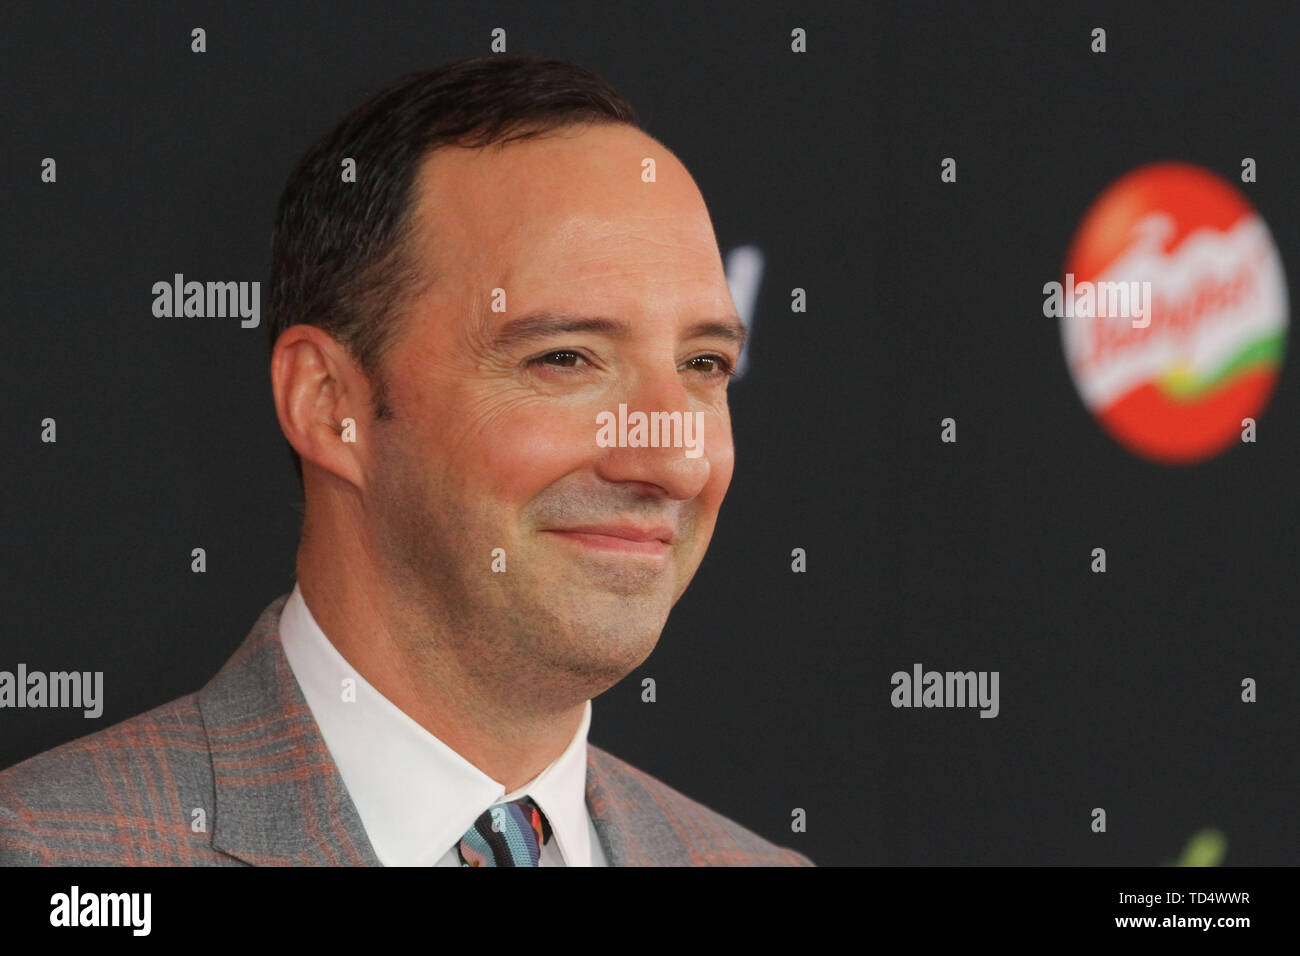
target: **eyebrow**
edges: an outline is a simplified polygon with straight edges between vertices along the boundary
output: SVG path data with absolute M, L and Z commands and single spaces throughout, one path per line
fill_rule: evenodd
M 597 316 L 585 316 L 573 314 L 541 312 L 506 321 L 493 337 L 497 347 L 506 350 L 527 342 L 562 334 L 586 332 L 624 341 L 631 333 L 631 326 L 626 321 Z M 686 329 L 685 338 L 715 337 L 734 343 L 737 349 L 742 349 L 749 332 L 736 317 L 697 321 Z

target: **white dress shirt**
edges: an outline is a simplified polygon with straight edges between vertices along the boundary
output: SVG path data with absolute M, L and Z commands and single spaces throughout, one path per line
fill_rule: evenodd
M 378 858 L 386 866 L 461 866 L 456 844 L 489 806 L 529 795 L 551 824 L 552 836 L 541 851 L 541 866 L 603 866 L 607 864 L 586 804 L 587 737 L 593 705 L 587 701 L 580 727 L 563 753 L 528 784 L 511 793 L 425 729 L 375 689 L 353 669 L 318 626 L 296 584 L 280 615 L 280 637 L 286 656 Z M 345 700 L 344 681 L 355 681 L 355 700 Z

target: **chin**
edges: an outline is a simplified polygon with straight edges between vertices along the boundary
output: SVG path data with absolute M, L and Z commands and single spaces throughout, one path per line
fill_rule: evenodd
M 585 635 L 574 635 L 579 644 L 570 660 L 568 670 L 586 684 L 594 687 L 591 696 L 604 691 L 629 675 L 647 659 L 657 645 L 661 630 L 630 634 L 624 621 L 621 627 L 615 626 L 612 630 L 592 631 Z

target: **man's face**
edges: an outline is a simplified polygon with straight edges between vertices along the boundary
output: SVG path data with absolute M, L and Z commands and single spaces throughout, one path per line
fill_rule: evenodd
M 706 206 L 685 168 L 656 141 L 626 126 L 576 127 L 483 150 L 442 149 L 427 160 L 418 178 L 416 265 L 437 277 L 417 300 L 385 363 L 395 421 L 375 423 L 375 456 L 368 463 L 366 505 L 389 580 L 454 642 L 457 658 L 483 681 L 502 681 L 504 671 L 582 694 L 598 694 L 646 659 L 706 551 L 734 467 L 726 382 L 739 357 L 740 332 Z M 692 458 L 684 447 L 601 447 L 597 415 L 618 412 L 621 403 L 631 412 L 679 412 L 702 425 L 701 453 Z M 644 158 L 655 158 L 656 182 L 642 181 Z

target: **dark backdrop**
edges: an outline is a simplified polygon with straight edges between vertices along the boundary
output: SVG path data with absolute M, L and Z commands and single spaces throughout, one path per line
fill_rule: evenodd
M 734 4 L 330 4 L 6 5 L 0 30 L 5 208 L 0 255 L 7 310 L 3 354 L 5 597 L 0 668 L 104 670 L 106 711 L 95 721 L 61 710 L 0 710 L 0 767 L 199 688 L 234 650 L 266 603 L 292 588 L 300 496 L 271 405 L 265 328 L 241 329 L 237 319 L 155 319 L 151 284 L 171 277 L 266 282 L 273 208 L 293 161 L 343 113 L 395 76 L 487 50 L 492 28 L 505 27 L 510 50 L 569 58 L 604 75 L 638 107 L 649 131 L 682 156 L 707 198 L 723 251 L 753 243 L 766 257 L 747 374 L 732 389 L 737 471 L 708 555 L 647 663 L 596 701 L 591 740 L 817 863 L 1159 863 L 1175 859 L 1192 833 L 1209 826 L 1227 837 L 1226 863 L 1297 863 L 1296 617 L 1297 388 L 1288 366 L 1260 422 L 1260 439 L 1201 465 L 1173 469 L 1139 460 L 1108 439 L 1082 405 L 1067 374 L 1057 321 L 1042 318 L 1042 282 L 1056 278 L 1077 220 L 1103 186 L 1144 161 L 1184 158 L 1236 180 L 1243 155 L 1258 159 L 1259 183 L 1242 187 L 1273 230 L 1295 299 L 1300 258 L 1295 21 L 1277 19 L 1282 8 L 1088 5 L 1065 10 L 782 4 Z M 1001 715 L 890 707 L 890 673 L 912 666 L 1000 671 Z M 939 443 L 939 419 L 958 419 L 958 444 Z M 1259 703 L 1239 702 L 1241 677 L 1259 680 Z M 943 156 L 959 159 L 958 184 L 938 180 Z M 1092 27 L 1107 28 L 1109 53 L 1088 52 Z M 39 182 L 44 156 L 58 159 L 58 185 Z M 208 30 L 208 53 L 189 53 L 192 27 Z M 1090 574 L 1089 553 L 1105 546 L 1109 573 Z M 808 53 L 789 52 L 791 28 L 807 29 Z M 44 417 L 58 419 L 58 444 L 39 441 Z M 191 548 L 207 549 L 208 572 L 190 573 Z M 1107 809 L 1108 832 L 1090 832 L 1092 807 Z M 807 549 L 808 573 L 790 572 L 793 547 Z M 655 677 L 658 702 L 641 703 L 640 681 Z M 792 288 L 807 290 L 808 312 L 790 312 Z M 807 810 L 807 833 L 791 832 L 792 809 Z

